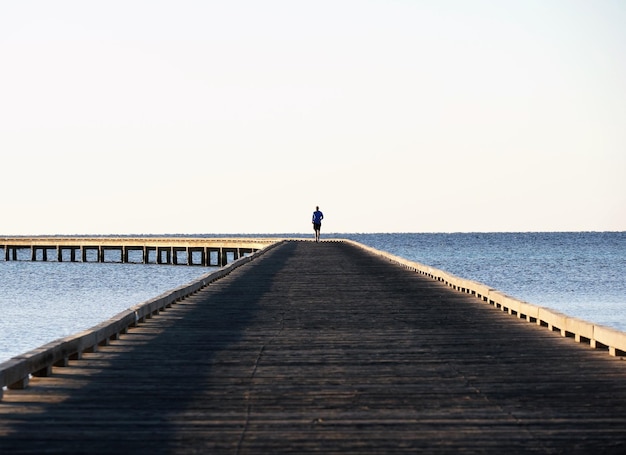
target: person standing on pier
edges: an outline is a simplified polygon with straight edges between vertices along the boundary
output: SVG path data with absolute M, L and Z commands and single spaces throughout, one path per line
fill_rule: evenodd
M 312 222 L 315 234 L 315 242 L 319 242 L 320 238 L 321 222 L 323 218 L 323 213 L 319 210 L 319 206 L 316 206 L 316 210 L 313 213 Z

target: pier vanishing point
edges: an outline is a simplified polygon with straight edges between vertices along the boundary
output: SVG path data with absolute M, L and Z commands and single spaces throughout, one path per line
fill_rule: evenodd
M 492 289 L 346 241 L 280 241 L 264 245 L 188 286 L 140 304 L 90 330 L 52 343 L 0 364 L 0 385 L 5 385 L 0 403 L 0 454 L 27 453 L 146 453 L 267 454 L 290 453 L 354 454 L 431 453 L 550 453 L 585 454 L 626 453 L 626 371 L 624 334 L 510 298 Z

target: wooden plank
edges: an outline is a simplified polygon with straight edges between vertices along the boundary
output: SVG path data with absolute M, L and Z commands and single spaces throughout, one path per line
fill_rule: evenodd
M 0 453 L 128 453 L 134 451 L 157 453 L 387 453 L 526 452 L 622 453 L 626 444 L 626 366 L 623 361 L 500 311 L 474 297 L 460 293 L 351 245 L 338 243 L 289 242 L 270 251 L 110 343 L 63 368 L 54 367 L 52 377 L 32 378 L 30 389 L 6 391 L 0 406 Z

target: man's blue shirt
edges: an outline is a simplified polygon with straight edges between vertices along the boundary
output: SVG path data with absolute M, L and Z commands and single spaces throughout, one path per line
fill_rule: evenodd
M 312 222 L 316 224 L 321 224 L 321 220 L 323 219 L 323 214 L 320 210 L 316 211 L 313 214 Z

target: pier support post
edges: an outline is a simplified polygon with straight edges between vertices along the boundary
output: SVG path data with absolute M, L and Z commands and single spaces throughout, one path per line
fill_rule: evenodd
M 211 266 L 211 254 L 212 250 L 210 247 L 206 247 L 205 250 L 205 265 L 207 266 Z
M 27 376 L 14 383 L 7 386 L 8 389 L 25 389 L 28 387 L 29 381 L 29 376 Z
M 171 264 L 172 252 L 172 248 L 168 247 L 157 247 L 157 263 L 160 264 Z M 162 255 L 164 252 L 166 257 L 165 261 L 163 260 Z

